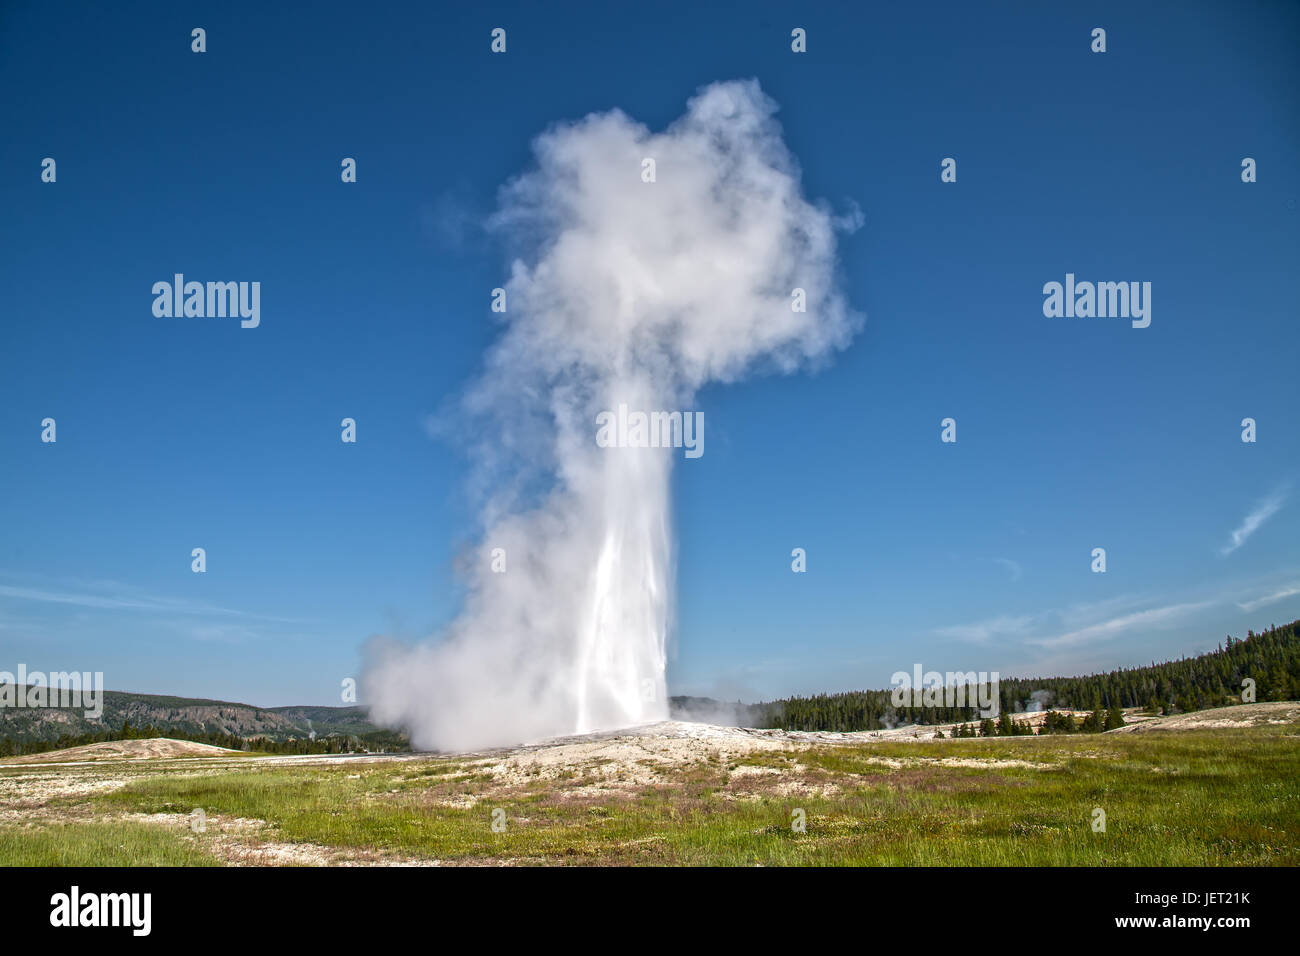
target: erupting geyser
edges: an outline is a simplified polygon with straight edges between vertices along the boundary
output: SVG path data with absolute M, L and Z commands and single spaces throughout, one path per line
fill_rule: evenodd
M 463 750 L 666 719 L 665 661 L 675 586 L 669 472 L 682 453 L 669 448 L 599 447 L 596 416 L 620 406 L 647 411 L 690 409 L 697 389 L 711 381 L 733 381 L 754 370 L 792 371 L 848 342 L 859 322 L 834 286 L 835 230 L 857 226 L 802 198 L 797 165 L 782 141 L 774 105 L 753 81 L 715 84 L 700 91 L 681 118 L 657 135 L 617 110 L 551 128 L 534 143 L 538 166 L 504 187 L 492 227 L 520 247 L 506 289 L 505 331 L 486 357 L 485 370 L 464 398 L 464 409 L 478 424 L 476 480 L 485 492 L 483 549 L 469 565 L 466 607 L 440 640 L 413 647 L 387 642 L 372 644 L 363 686 L 375 721 L 408 728 L 416 747 Z M 500 548 L 506 571 L 494 573 L 488 554 Z M 642 177 L 645 159 L 654 159 L 654 182 Z M 707 467 L 707 455 L 689 467 Z

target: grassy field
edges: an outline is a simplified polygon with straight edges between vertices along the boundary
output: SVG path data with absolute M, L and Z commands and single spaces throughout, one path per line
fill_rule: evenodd
M 1281 725 L 1169 732 L 808 746 L 743 753 L 705 747 L 698 758 L 668 766 L 652 760 L 615 764 L 597 759 L 559 767 L 522 762 L 507 769 L 494 759 L 442 758 L 292 764 L 238 759 L 68 768 L 7 767 L 0 771 L 0 864 L 416 863 L 814 865 L 1298 865 L 1300 856 L 1300 724 Z M 188 825 L 196 807 L 207 816 L 203 833 Z M 1093 831 L 1094 807 L 1105 811 L 1105 832 Z M 792 825 L 800 811 L 806 824 L 802 833 Z M 491 829 L 495 810 L 505 828 Z

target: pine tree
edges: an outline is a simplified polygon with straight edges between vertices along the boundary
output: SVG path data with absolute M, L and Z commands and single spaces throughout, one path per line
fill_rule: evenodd
M 1117 703 L 1112 705 L 1107 712 L 1105 720 L 1104 729 L 1108 731 L 1114 729 L 1125 726 L 1125 723 L 1122 710 Z

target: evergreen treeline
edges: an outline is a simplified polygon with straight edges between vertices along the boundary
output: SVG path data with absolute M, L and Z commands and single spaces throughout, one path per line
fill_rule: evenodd
M 1090 711 L 1090 717 L 1078 722 L 1066 714 L 1049 714 L 1045 733 L 1065 733 L 1112 729 L 1112 714 L 1126 707 L 1143 707 L 1156 714 L 1187 712 L 1241 702 L 1245 679 L 1254 680 L 1256 701 L 1300 700 L 1300 620 L 1256 634 L 1250 630 L 1243 641 L 1228 636 L 1218 649 L 1196 657 L 1084 677 L 1063 678 L 1003 679 L 999 681 L 1000 714 L 1057 708 Z M 890 690 L 879 690 L 783 699 L 754 706 L 756 725 L 791 730 L 854 731 L 879 729 L 907 724 L 973 723 L 972 736 L 998 736 L 995 721 L 992 733 L 980 733 L 980 718 L 973 707 L 892 707 Z
M 135 727 L 125 720 L 120 729 L 78 734 L 64 734 L 53 740 L 16 742 L 7 737 L 0 739 L 0 757 L 33 754 L 103 742 L 137 739 L 172 738 L 219 746 L 227 749 L 282 754 L 331 754 L 409 749 L 409 744 L 403 735 L 382 731 L 361 735 L 332 735 L 315 739 L 300 738 L 276 740 L 263 736 L 248 738 L 221 732 L 195 732 L 149 725 Z
M 1077 719 L 1069 712 L 1048 711 L 1040 728 L 1036 731 L 1028 721 L 1014 719 L 1009 711 L 1002 711 L 998 719 L 985 718 L 978 723 L 965 723 L 953 728 L 952 738 L 963 738 L 1052 734 L 1097 733 L 1126 726 L 1122 710 L 1117 703 L 1105 711 L 1095 710 L 1085 717 Z M 942 738 L 942 730 L 935 733 Z

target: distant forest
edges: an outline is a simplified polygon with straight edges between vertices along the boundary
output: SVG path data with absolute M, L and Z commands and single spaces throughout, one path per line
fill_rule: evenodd
M 1192 658 L 1089 676 L 1065 678 L 1004 678 L 999 681 L 1000 707 L 1002 714 L 1051 709 L 1105 712 L 1115 708 L 1143 707 L 1155 715 L 1186 712 L 1242 702 L 1244 680 L 1254 680 L 1256 701 L 1300 700 L 1300 620 L 1259 633 L 1248 632 L 1244 641 L 1228 636 L 1217 650 Z M 893 707 L 888 689 L 790 698 L 740 708 L 752 726 L 811 731 L 851 731 L 874 730 L 908 724 L 941 724 L 980 720 L 974 707 Z M 1098 728 L 1095 718 L 1090 725 L 1075 730 L 1106 729 L 1105 719 Z M 1054 721 L 1054 732 L 1070 732 L 1064 725 Z
M 1025 734 L 1029 728 L 1004 716 L 1029 710 L 1087 711 L 1089 715 L 1076 720 L 1063 713 L 1051 714 L 1042 731 L 1046 733 L 1098 732 L 1123 725 L 1121 709 L 1140 707 L 1155 715 L 1186 712 L 1243 702 L 1243 681 L 1253 680 L 1256 701 L 1300 700 L 1300 620 L 1237 640 L 1230 636 L 1214 651 L 1192 658 L 1084 677 L 1012 678 L 999 680 L 1001 720 L 984 719 L 971 707 L 893 707 L 889 689 L 782 699 L 753 705 L 731 704 L 706 698 L 672 697 L 673 718 L 805 731 L 863 731 L 906 725 L 960 724 L 956 736 L 992 736 Z M 282 754 L 317 754 L 410 751 L 409 739 L 402 732 L 374 728 L 347 708 L 280 708 L 324 721 L 337 710 L 346 731 L 310 736 L 273 737 L 180 727 L 166 723 L 133 725 L 127 719 L 117 728 L 63 734 L 53 739 L 0 739 L 0 757 L 43 752 L 105 741 L 165 737 L 189 740 L 238 750 Z M 109 693 L 110 697 L 183 705 L 206 704 L 238 709 L 241 705 Z

